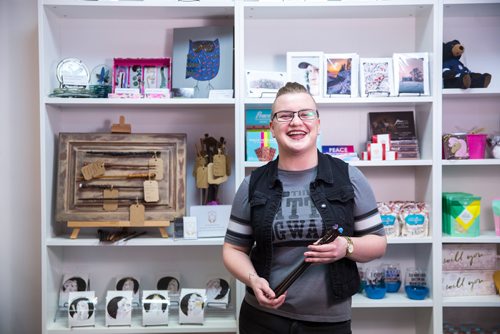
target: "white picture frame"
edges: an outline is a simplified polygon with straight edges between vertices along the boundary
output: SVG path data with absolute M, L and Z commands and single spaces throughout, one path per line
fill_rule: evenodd
M 202 206 L 190 206 L 190 216 L 196 217 L 197 225 L 197 234 L 198 238 L 215 237 L 224 237 L 229 221 L 231 209 L 231 205 L 206 205 Z
M 182 288 L 179 301 L 179 324 L 204 324 L 204 315 L 206 304 L 206 289 L 186 289 Z
M 131 291 L 132 293 L 132 304 L 135 305 L 139 305 L 140 285 L 140 279 L 132 276 L 120 276 L 116 278 L 115 289 L 118 291 Z
M 95 316 L 96 310 L 97 298 L 94 291 L 78 291 L 74 292 L 69 292 L 68 303 L 68 324 L 70 328 L 74 327 L 95 326 Z
M 106 326 L 131 326 L 132 307 L 133 291 L 122 291 L 108 290 L 106 297 L 106 311 L 105 320 Z
M 323 71 L 324 76 L 323 83 L 323 97 L 358 97 L 359 75 L 359 55 L 355 53 L 344 53 L 336 54 L 330 53 L 328 54 L 324 54 L 323 61 L 324 68 Z
M 428 53 L 424 52 L 419 53 L 394 53 L 393 56 L 394 76 L 395 88 L 395 95 L 399 96 L 402 95 L 430 95 L 429 80 L 430 80 L 429 63 L 429 58 Z
M 231 283 L 228 278 L 217 275 L 212 275 L 207 278 L 205 286 L 206 292 L 206 299 L 207 307 L 227 308 L 230 302 L 231 290 Z
M 247 96 L 250 97 L 260 98 L 271 97 L 275 97 L 275 96 L 279 89 L 285 85 L 287 77 L 286 72 L 268 71 L 246 70 L 246 74 Z
M 144 290 L 142 297 L 142 321 L 143 326 L 155 326 L 168 325 L 169 319 L 169 309 L 170 301 L 168 291 L 164 290 Z
M 388 57 L 382 58 L 360 58 L 360 93 L 361 97 L 394 96 L 394 74 L 393 59 Z
M 156 275 L 155 283 L 156 290 L 163 291 L 167 291 L 168 293 L 169 299 L 171 303 L 178 303 L 179 299 L 180 292 L 182 285 L 181 277 L 180 273 L 176 272 L 166 272 Z
M 58 306 L 61 308 L 65 308 L 69 306 L 68 302 L 69 300 L 69 292 L 81 292 L 88 291 L 89 287 L 89 275 L 80 273 L 67 273 L 63 275 L 59 292 L 59 301 Z
M 302 84 L 308 91 L 311 95 L 317 97 L 321 96 L 323 84 L 323 52 L 287 52 L 287 82 L 296 82 Z

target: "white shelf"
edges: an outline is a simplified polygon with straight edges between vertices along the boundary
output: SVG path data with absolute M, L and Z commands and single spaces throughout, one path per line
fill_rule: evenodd
M 200 238 L 196 240 L 189 240 L 179 239 L 175 240 L 171 237 L 167 238 L 153 237 L 147 237 L 143 236 L 126 241 L 120 241 L 113 243 L 100 242 L 96 237 L 80 236 L 76 239 L 70 239 L 67 237 L 55 237 L 46 239 L 46 246 L 53 246 L 76 247 L 78 246 L 118 247 L 140 246 L 144 247 L 157 246 L 173 247 L 178 246 L 180 247 L 185 246 L 222 246 L 224 238 Z
M 495 232 L 493 231 L 482 231 L 480 235 L 476 237 L 454 237 L 444 234 L 442 239 L 443 243 L 496 243 L 500 244 L 500 236 L 496 236 Z
M 469 159 L 465 160 L 443 160 L 442 163 L 443 166 L 500 166 L 500 159 Z
M 69 332 L 96 333 L 124 334 L 133 333 L 141 334 L 152 333 L 219 333 L 236 332 L 237 328 L 237 324 L 234 315 L 234 310 L 230 310 L 232 314 L 228 312 L 225 316 L 219 312 L 217 316 L 206 315 L 204 325 L 182 325 L 178 323 L 178 315 L 174 313 L 179 309 L 171 309 L 169 316 L 169 322 L 168 326 L 152 326 L 146 327 L 142 326 L 142 315 L 139 310 L 134 310 L 132 317 L 132 326 L 115 326 L 109 327 L 105 326 L 105 320 L 103 314 L 104 310 L 97 309 L 96 323 L 95 327 L 68 328 L 67 317 L 58 317 L 55 322 L 48 321 L 48 333 L 65 333 Z
M 391 308 L 395 307 L 408 308 L 433 307 L 433 303 L 432 299 L 428 298 L 421 300 L 412 300 L 407 297 L 404 293 L 399 292 L 397 293 L 387 293 L 383 299 L 370 299 L 363 294 L 357 294 L 353 296 L 352 301 L 352 307 L 355 308 Z
M 489 295 L 487 296 L 475 296 L 453 297 L 443 297 L 443 303 L 442 303 L 444 307 L 496 307 L 500 308 L 500 295 Z
M 71 108 L 72 107 L 121 107 L 125 106 L 146 107 L 194 107 L 204 109 L 218 107 L 226 107 L 224 108 L 234 107 L 235 99 L 204 99 L 200 98 L 194 99 L 184 99 L 180 98 L 164 99 L 112 99 L 90 98 L 56 98 L 46 97 L 44 99 L 44 103 L 51 106 Z
M 432 160 L 423 160 L 406 160 L 384 161 L 361 161 L 363 160 L 355 161 L 349 161 L 349 164 L 359 167 L 396 167 L 429 166 L 433 166 Z M 259 167 L 265 164 L 265 162 L 253 161 L 245 161 L 244 166 L 247 168 L 254 168 Z
M 318 107 L 343 107 L 348 106 L 357 107 L 362 106 L 391 107 L 399 107 L 404 106 L 408 108 L 418 105 L 423 105 L 433 103 L 433 97 L 429 96 L 402 96 L 400 97 L 372 97 L 368 98 L 360 97 L 353 97 L 315 98 Z M 245 103 L 248 107 L 257 106 L 271 106 L 274 100 L 274 98 L 265 97 L 267 98 L 245 98 Z

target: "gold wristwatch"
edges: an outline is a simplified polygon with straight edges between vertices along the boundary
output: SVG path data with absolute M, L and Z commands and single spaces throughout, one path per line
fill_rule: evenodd
M 352 239 L 348 236 L 343 236 L 347 242 L 347 245 L 346 252 L 345 256 L 351 255 L 354 251 L 354 245 Z

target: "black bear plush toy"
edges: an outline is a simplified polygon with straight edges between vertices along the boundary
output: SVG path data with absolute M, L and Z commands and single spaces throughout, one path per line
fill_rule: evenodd
M 472 88 L 486 88 L 490 84 L 491 76 L 489 73 L 475 73 L 470 71 L 459 59 L 464 52 L 464 48 L 458 40 L 454 40 L 443 44 L 443 70 L 442 74 L 443 78 L 443 88 L 459 88 L 463 89 Z

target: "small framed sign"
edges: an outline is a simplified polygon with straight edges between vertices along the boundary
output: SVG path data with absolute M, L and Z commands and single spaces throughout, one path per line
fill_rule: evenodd
M 190 215 L 196 217 L 197 225 L 197 233 L 199 238 L 210 237 L 223 237 L 225 234 L 229 220 L 231 209 L 231 205 L 209 205 L 205 206 L 191 206 L 190 211 Z

